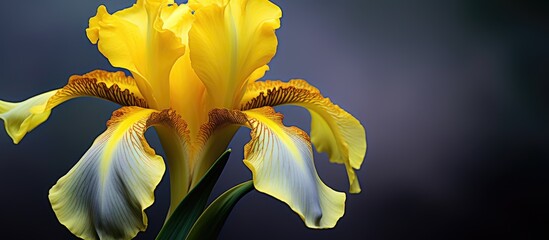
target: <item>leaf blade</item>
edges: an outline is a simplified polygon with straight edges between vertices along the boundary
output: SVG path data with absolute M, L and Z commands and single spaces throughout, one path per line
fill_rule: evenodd
M 206 207 L 208 198 L 214 186 L 222 172 L 226 163 L 229 158 L 231 150 L 229 149 L 223 153 L 210 168 L 199 182 L 180 203 L 174 211 L 170 218 L 166 222 L 156 238 L 158 240 L 185 239 L 194 224 Z
M 254 189 L 253 182 L 251 180 L 240 184 L 228 190 L 212 202 L 195 223 L 191 229 L 186 239 L 187 240 L 213 240 L 217 238 L 226 220 L 233 208 L 240 199 L 249 192 Z

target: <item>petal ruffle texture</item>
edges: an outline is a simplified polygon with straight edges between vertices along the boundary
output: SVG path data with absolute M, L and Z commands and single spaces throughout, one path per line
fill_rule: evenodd
M 127 69 L 132 73 L 140 90 L 151 106 L 160 109 L 168 108 L 170 99 L 169 88 L 169 75 L 172 67 L 176 60 L 183 55 L 185 48 L 180 39 L 171 29 L 166 29 L 161 14 L 163 9 L 168 8 L 168 4 L 173 4 L 173 1 L 162 0 L 154 1 L 140 0 L 130 8 L 119 11 L 111 15 L 107 11 L 105 6 L 100 6 L 95 17 L 91 18 L 86 32 L 89 39 L 93 44 L 97 44 L 100 52 L 107 58 L 113 66 Z
M 289 82 L 272 81 L 258 82 L 249 85 L 247 93 L 243 99 L 242 110 L 257 108 L 265 106 L 273 106 L 287 104 L 296 105 L 306 108 L 311 113 L 311 139 L 316 148 L 320 152 L 327 152 L 331 162 L 345 164 L 350 184 L 350 193 L 358 193 L 361 191 L 358 179 L 354 170 L 359 170 L 365 157 L 366 147 L 366 141 L 365 130 L 361 123 L 355 118 L 337 105 L 333 104 L 329 99 L 322 96 L 320 91 L 303 80 L 293 80 Z
M 19 143 L 26 134 L 42 123 L 47 120 L 53 108 L 64 102 L 77 97 L 88 96 L 100 98 L 108 100 L 124 105 L 147 107 L 148 105 L 137 88 L 134 81 L 131 77 L 126 77 L 123 72 L 116 72 L 114 73 L 98 70 L 80 76 L 78 75 L 71 76 L 67 85 L 60 89 L 41 94 L 19 103 L 13 103 L 0 101 L 0 118 L 4 120 L 6 130 L 15 143 Z
M 195 1 L 190 3 L 191 7 L 195 6 L 195 20 L 189 34 L 190 59 L 193 69 L 205 85 L 211 100 L 215 108 L 237 108 L 245 91 L 249 78 L 257 69 L 266 70 L 264 66 L 269 62 L 276 52 L 278 42 L 274 31 L 280 27 L 281 10 L 277 6 L 266 0 L 232 0 L 230 1 Z M 254 76 L 263 75 L 256 72 Z
M 165 171 L 165 167 L 162 157 L 155 154 L 154 150 L 148 145 L 144 137 L 144 133 L 148 127 L 159 122 L 165 121 L 166 118 L 152 117 L 157 111 L 136 107 L 124 107 L 114 112 L 112 117 L 107 124 L 107 130 L 96 139 L 93 144 L 76 165 L 51 188 L 49 198 L 56 215 L 60 222 L 66 226 L 76 236 L 86 239 L 131 239 L 140 231 L 144 231 L 147 226 L 147 217 L 144 210 L 154 202 L 154 190 L 160 181 Z
M 245 156 L 244 163 L 253 173 L 254 186 L 258 191 L 266 193 L 288 204 L 303 220 L 309 228 L 333 228 L 337 222 L 344 214 L 345 202 L 346 197 L 344 193 L 337 192 L 325 185 L 319 177 L 315 169 L 310 141 L 306 133 L 295 127 L 285 127 L 282 123 L 283 115 L 276 113 L 270 106 L 259 109 L 245 111 L 252 129 L 250 134 L 252 139 L 245 147 Z

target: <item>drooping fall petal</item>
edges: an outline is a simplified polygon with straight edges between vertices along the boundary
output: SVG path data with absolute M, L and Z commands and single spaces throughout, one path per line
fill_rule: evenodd
M 117 72 L 113 73 L 99 70 L 97 70 L 81 76 L 77 75 L 71 76 L 67 85 L 62 88 L 44 93 L 18 103 L 0 101 L 0 118 L 4 120 L 5 128 L 7 132 L 16 144 L 20 142 L 23 137 L 37 126 L 46 121 L 54 107 L 68 100 L 78 97 L 87 96 L 100 98 L 112 101 L 119 104 L 124 105 L 147 107 L 147 103 L 143 98 L 134 81 L 131 77 L 126 77 L 123 72 Z
M 314 166 L 312 150 L 309 138 L 305 132 L 295 127 L 285 127 L 282 123 L 282 115 L 275 113 L 271 107 L 266 108 L 250 110 L 245 112 L 249 119 L 252 130 L 250 134 L 252 139 L 245 147 L 245 156 L 244 163 L 253 172 L 254 185 L 257 190 L 268 194 L 288 204 L 303 220 L 308 227 L 315 228 L 332 228 L 344 213 L 345 194 L 335 191 L 324 184 L 320 179 Z
M 172 67 L 176 60 L 183 55 L 185 48 L 180 39 L 172 30 L 164 26 L 163 20 L 160 16 L 163 9 L 168 7 L 174 1 L 162 0 L 140 0 L 131 7 L 117 12 L 111 15 L 103 5 L 98 8 L 96 16 L 90 19 L 89 27 L 86 31 L 88 38 L 93 44 L 97 44 L 100 51 L 110 62 L 113 66 L 127 69 L 132 73 L 140 90 L 151 106 L 160 109 L 169 108 L 169 75 Z
M 56 94 L 57 90 L 53 90 L 33 97 L 24 101 L 17 103 L 15 103 L 0 101 L 0 118 L 4 120 L 5 130 L 12 139 L 15 144 L 18 144 L 27 133 L 43 122 L 46 121 L 50 114 L 50 111 L 44 111 L 36 113 L 31 113 L 31 109 L 34 107 L 38 107 L 45 106 L 50 97 Z
M 354 170 L 358 170 L 363 162 L 366 150 L 366 140 L 364 128 L 358 120 L 337 105 L 333 104 L 329 98 L 325 98 L 321 95 L 320 91 L 303 80 L 293 80 L 289 82 L 271 81 L 251 83 L 243 99 L 241 107 L 243 110 L 257 108 L 265 106 L 273 106 L 287 104 L 300 106 L 305 108 L 311 113 L 311 139 L 316 148 L 320 152 L 324 152 L 328 153 L 331 162 L 345 164 L 350 184 L 350 193 L 357 193 L 361 191 L 358 179 Z
M 345 197 L 344 193 L 337 192 L 325 185 L 318 176 L 314 164 L 311 144 L 308 135 L 297 127 L 285 127 L 282 122 L 283 116 L 270 107 L 265 107 L 241 112 L 236 110 L 220 109 L 214 109 L 210 114 L 210 121 L 209 128 L 202 128 L 213 130 L 221 126 L 229 124 L 235 124 L 251 128 L 251 140 L 245 147 L 245 156 L 244 163 L 252 171 L 254 184 L 257 190 L 272 196 L 288 204 L 302 219 L 309 228 L 332 228 L 344 213 Z
M 230 1 L 192 1 L 188 4 L 195 8 L 195 20 L 189 34 L 190 59 L 193 69 L 205 85 L 211 100 L 216 108 L 232 108 L 237 107 L 245 91 L 250 75 L 256 76 L 263 75 L 256 70 L 266 71 L 265 65 L 269 62 L 276 52 L 277 42 L 275 32 L 280 26 L 281 9 L 267 0 L 232 0 Z
M 147 217 L 144 210 L 154 202 L 154 190 L 160 181 L 165 171 L 165 167 L 162 157 L 155 154 L 154 150 L 150 148 L 144 136 L 145 131 L 150 126 L 160 124 L 173 127 L 175 132 L 183 132 L 178 122 L 173 122 L 175 112 L 169 111 L 158 112 L 154 110 L 135 107 L 124 107 L 114 112 L 107 125 L 107 130 L 96 139 L 93 144 L 76 165 L 51 188 L 49 198 L 56 215 L 60 222 L 66 226 L 76 236 L 86 239 L 129 239 L 133 237 L 140 231 L 144 231 L 147 226 Z

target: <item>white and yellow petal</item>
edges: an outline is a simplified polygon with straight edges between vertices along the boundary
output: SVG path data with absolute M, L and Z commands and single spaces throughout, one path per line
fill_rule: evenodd
M 210 121 L 202 128 L 204 138 L 209 136 L 229 125 L 239 125 L 251 128 L 251 140 L 245 147 L 245 156 L 244 163 L 252 172 L 254 185 L 257 190 L 272 196 L 284 202 L 301 217 L 305 224 L 311 228 L 330 228 L 335 226 L 337 222 L 344 214 L 345 202 L 346 197 L 344 193 L 337 192 L 325 185 L 318 176 L 314 164 L 311 144 L 308 135 L 297 127 L 285 127 L 282 122 L 283 116 L 270 107 L 242 111 L 223 109 L 215 109 L 210 112 Z
M 107 130 L 98 137 L 76 165 L 51 188 L 49 198 L 58 220 L 77 236 L 86 239 L 131 239 L 140 231 L 144 231 L 147 226 L 147 217 L 144 210 L 154 202 L 154 190 L 161 180 L 165 170 L 164 161 L 148 144 L 144 136 L 146 129 L 152 125 L 161 124 L 173 127 L 178 124 L 171 122 L 173 112 L 166 111 L 160 112 L 154 110 L 135 107 L 124 107 L 114 112 L 107 124 Z
M 271 81 L 251 83 L 243 99 L 241 107 L 243 110 L 257 108 L 265 106 L 272 106 L 288 104 L 300 106 L 305 108 L 311 113 L 311 139 L 316 148 L 320 152 L 324 152 L 328 153 L 331 162 L 345 164 L 350 184 L 350 193 L 357 193 L 361 191 L 358 179 L 354 170 L 359 170 L 365 157 L 366 147 L 366 141 L 365 130 L 361 123 L 355 118 L 337 105 L 333 104 L 329 99 L 322 96 L 319 90 L 310 85 L 305 80 L 293 80 L 289 82 Z
M 16 145 L 29 132 L 42 123 L 47 120 L 53 108 L 66 101 L 77 97 L 88 96 L 100 98 L 108 100 L 124 105 L 148 107 L 147 103 L 143 98 L 134 81 L 131 77 L 126 77 L 123 72 L 117 72 L 113 73 L 99 70 L 97 70 L 81 76 L 77 75 L 71 76 L 67 85 L 62 88 L 41 94 L 21 102 L 15 103 L 0 101 L 0 118 L 4 120 L 5 129 Z
M 311 145 L 308 135 L 300 129 L 295 127 L 285 127 L 282 122 L 283 115 L 274 112 L 271 107 L 245 111 L 252 129 L 251 134 L 252 139 L 245 147 L 245 156 L 244 163 L 253 173 L 254 186 L 257 190 L 268 194 L 288 204 L 303 220 L 308 227 L 315 228 L 329 228 L 334 227 L 339 219 L 343 216 L 346 198 L 344 193 L 337 192 L 325 185 L 318 176 L 314 164 Z
M 267 0 L 232 0 L 230 1 L 192 1 L 188 4 L 195 10 L 195 20 L 189 34 L 189 40 L 190 56 L 192 67 L 205 86 L 212 102 L 216 108 L 234 108 L 238 106 L 247 86 L 250 76 L 255 77 L 262 75 L 266 69 L 266 65 L 276 53 L 277 43 L 275 32 L 280 26 L 281 10 L 275 5 Z
M 176 60 L 183 55 L 185 47 L 181 42 L 181 37 L 176 35 L 171 29 L 176 27 L 171 20 L 169 25 L 164 26 L 164 20 L 169 20 L 169 17 L 161 18 L 163 9 L 167 9 L 172 14 L 174 6 L 169 6 L 175 2 L 164 0 L 150 1 L 140 0 L 131 7 L 117 12 L 111 15 L 107 11 L 105 6 L 99 6 L 96 16 L 90 19 L 88 28 L 86 32 L 89 39 L 93 44 L 97 44 L 100 51 L 110 62 L 113 66 L 127 69 L 132 73 L 140 90 L 151 106 L 158 109 L 168 108 L 170 99 L 169 88 L 169 75 L 172 67 Z

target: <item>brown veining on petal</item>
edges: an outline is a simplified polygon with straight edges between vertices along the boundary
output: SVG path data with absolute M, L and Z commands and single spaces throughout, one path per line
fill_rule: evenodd
M 248 90 L 243 100 L 241 107 L 242 110 L 246 110 L 268 106 L 274 106 L 284 104 L 288 104 L 300 102 L 309 102 L 313 100 L 321 99 L 323 98 L 318 89 L 313 87 L 303 80 L 292 80 L 288 82 L 273 81 L 257 82 L 249 85 Z
M 112 101 L 124 106 L 140 106 L 138 107 L 148 108 L 149 106 L 139 91 L 133 79 L 122 72 L 116 72 L 114 73 L 98 70 L 82 75 L 83 76 L 75 75 L 71 76 L 67 85 L 62 88 L 53 96 L 49 100 L 46 106 L 46 109 L 52 108 L 60 103 L 73 98 L 81 96 L 87 96 L 96 97 Z
M 199 134 L 197 138 L 197 142 L 201 143 L 205 143 L 207 140 L 213 133 L 216 129 L 225 125 L 233 124 L 242 125 L 248 125 L 248 121 L 246 115 L 238 110 L 220 109 L 214 109 L 209 112 L 209 121 L 201 126 Z

